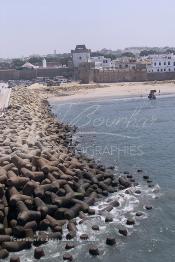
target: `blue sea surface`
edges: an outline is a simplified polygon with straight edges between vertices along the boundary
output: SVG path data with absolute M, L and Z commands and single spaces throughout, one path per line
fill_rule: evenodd
M 150 101 L 145 98 L 138 98 L 108 99 L 89 101 L 76 101 L 61 103 L 57 102 L 51 103 L 54 112 L 61 121 L 77 126 L 78 130 L 75 134 L 74 139 L 80 143 L 77 146 L 77 151 L 81 151 L 107 166 L 114 165 L 117 171 L 127 171 L 134 173 L 139 169 L 143 169 L 144 173 L 149 175 L 155 185 L 159 185 L 161 194 L 152 201 L 153 210 L 146 213 L 148 217 L 135 226 L 132 233 L 125 239 L 123 239 L 123 245 L 117 245 L 113 247 L 105 249 L 103 256 L 93 260 L 109 261 L 136 262 L 171 262 L 175 261 L 175 160 L 175 97 L 158 96 L 157 101 Z M 82 261 L 82 253 L 80 249 L 81 256 L 77 256 L 77 261 Z M 84 256 L 83 261 L 89 261 L 89 256 Z

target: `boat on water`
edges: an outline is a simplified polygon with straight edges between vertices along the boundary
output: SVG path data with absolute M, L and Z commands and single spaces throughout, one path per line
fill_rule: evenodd
M 156 94 L 155 96 L 156 90 L 150 90 L 150 92 L 148 96 L 149 99 L 151 100 L 155 100 L 156 98 Z

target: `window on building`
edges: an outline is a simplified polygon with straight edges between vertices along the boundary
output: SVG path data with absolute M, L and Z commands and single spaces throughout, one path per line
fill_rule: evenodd
M 156 62 L 155 61 L 154 66 L 156 66 Z
M 174 65 L 175 67 L 175 63 L 174 61 Z
M 161 62 L 159 62 L 160 67 L 161 66 Z
M 163 70 L 166 71 L 166 69 Z
M 157 69 L 157 72 L 159 72 L 159 69 Z
M 164 62 L 164 65 L 166 65 L 166 62 Z
M 163 69 L 161 69 L 161 72 L 163 72 Z
M 80 55 L 79 59 L 81 60 L 82 58 Z
M 171 69 L 169 67 L 169 72 L 171 72 Z
M 170 65 L 170 61 L 168 61 L 168 65 Z

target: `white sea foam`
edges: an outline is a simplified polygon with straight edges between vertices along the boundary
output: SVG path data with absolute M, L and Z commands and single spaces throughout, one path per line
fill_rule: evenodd
M 88 216 L 81 225 L 79 223 L 81 219 L 79 218 L 76 219 L 77 223 L 77 234 L 76 239 L 72 240 L 75 244 L 75 248 L 71 250 L 65 251 L 66 239 L 66 235 L 68 232 L 66 224 L 63 231 L 63 241 L 50 241 L 46 244 L 42 245 L 45 251 L 46 256 L 41 260 L 46 261 L 52 261 L 55 259 L 61 258 L 65 252 L 71 252 L 75 259 L 81 257 L 81 254 L 87 258 L 89 256 L 87 252 L 89 245 L 93 244 L 98 245 L 101 255 L 103 255 L 106 253 L 106 249 L 105 240 L 107 236 L 113 236 L 116 238 L 118 247 L 123 245 L 125 241 L 125 237 L 121 236 L 117 231 L 122 228 L 126 228 L 128 232 L 128 235 L 131 235 L 136 229 L 139 224 L 142 223 L 142 220 L 147 218 L 150 211 L 144 209 L 145 205 L 153 205 L 154 199 L 160 196 L 160 189 L 158 185 L 156 185 L 152 188 L 145 185 L 138 186 L 134 187 L 114 193 L 104 199 L 99 201 L 92 207 L 95 211 L 95 215 Z M 22 261 L 27 262 L 33 262 L 33 257 L 34 249 L 32 246 L 32 249 L 16 253 L 20 255 Z M 101 212 L 106 206 L 107 208 L 113 200 L 117 200 L 120 204 L 118 207 L 114 207 L 109 213 L 106 211 Z M 135 221 L 135 225 L 126 225 L 127 218 L 133 218 Z M 86 241 L 80 240 L 80 234 L 87 234 L 90 238 Z M 113 218 L 113 222 L 107 223 L 105 221 L 105 217 L 108 215 Z M 92 230 L 92 225 L 99 225 L 99 231 Z M 142 216 L 135 216 L 138 211 L 142 211 Z M 136 194 L 136 190 L 140 190 L 142 192 L 140 194 Z

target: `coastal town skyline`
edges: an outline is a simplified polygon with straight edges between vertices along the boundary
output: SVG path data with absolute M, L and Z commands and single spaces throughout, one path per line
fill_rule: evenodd
M 114 50 L 118 49 L 122 49 L 128 46 L 175 46 L 175 39 L 172 33 L 174 21 L 173 20 L 174 16 L 173 12 L 175 3 L 171 0 L 166 1 L 140 1 L 136 0 L 132 1 L 127 0 L 121 1 L 117 1 L 111 0 L 107 2 L 104 0 L 89 1 L 88 4 L 78 0 L 72 1 L 58 1 L 52 0 L 52 4 L 48 0 L 40 1 L 42 0 L 26 2 L 19 0 L 13 1 L 7 0 L 1 2 L 1 12 L 0 19 L 2 40 L 0 44 L 0 57 L 20 57 L 35 54 L 39 54 L 44 55 L 52 52 L 56 49 L 58 53 L 67 53 L 77 44 L 85 43 L 93 50 L 99 50 L 105 48 Z M 168 19 L 161 19 L 167 15 Z
M 85 45 L 89 48 L 90 48 L 92 54 L 98 54 L 98 53 L 102 55 L 105 54 L 114 54 L 120 57 L 121 56 L 124 54 L 130 53 L 137 56 L 140 56 L 140 53 L 143 52 L 150 51 L 158 54 L 169 53 L 175 53 L 175 46 L 131 46 L 127 46 L 123 48 L 118 48 L 112 49 L 105 47 L 101 48 L 103 49 L 97 48 L 99 49 L 93 49 L 90 47 L 85 43 Z M 18 56 L 14 56 L 8 57 L 10 56 L 5 57 L 1 56 L 0 59 L 4 60 L 19 59 L 26 59 L 38 57 L 43 58 L 60 56 L 59 55 L 63 56 L 63 57 L 68 55 L 71 56 L 71 49 L 66 52 L 59 52 L 59 49 L 53 49 L 55 50 L 50 50 L 50 53 L 48 50 L 48 53 L 30 53 L 23 55 Z M 74 46 L 71 47 L 73 48 L 80 44 L 80 45 L 84 45 L 84 43 L 78 43 Z

